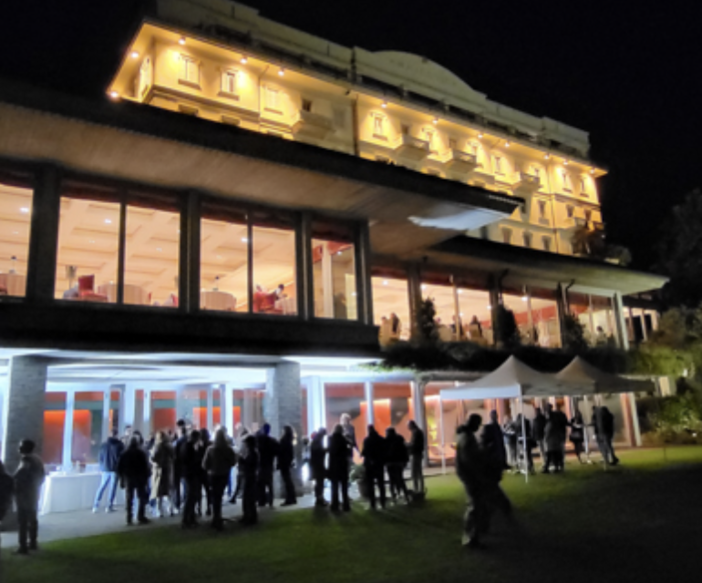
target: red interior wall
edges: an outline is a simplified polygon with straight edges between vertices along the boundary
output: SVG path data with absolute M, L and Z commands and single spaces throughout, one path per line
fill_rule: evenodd
M 65 417 L 65 411 L 44 411 L 44 430 L 43 453 L 42 457 L 45 463 L 56 464 L 60 464 L 62 460 L 63 444 L 63 436 Z
M 170 408 L 168 409 L 155 409 L 152 413 L 152 426 L 155 431 L 174 429 L 176 422 L 176 414 L 175 409 Z

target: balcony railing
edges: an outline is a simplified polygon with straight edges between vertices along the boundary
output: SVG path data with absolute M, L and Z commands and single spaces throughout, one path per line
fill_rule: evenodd
M 395 150 L 397 155 L 411 160 L 418 161 L 427 157 L 430 152 L 430 147 L 429 142 L 403 133 L 398 141 Z
M 478 167 L 478 161 L 476 155 L 458 150 L 454 148 L 450 148 L 448 158 L 446 164 L 446 169 L 453 172 L 463 173 L 467 173 Z
M 541 187 L 540 176 L 523 172 L 516 172 L 513 178 L 513 187 L 515 190 L 530 191 L 536 191 Z
M 333 129 L 333 125 L 330 119 L 322 115 L 308 111 L 303 110 L 299 110 L 297 117 L 292 126 L 292 131 L 295 136 L 303 136 L 318 139 L 324 139 Z

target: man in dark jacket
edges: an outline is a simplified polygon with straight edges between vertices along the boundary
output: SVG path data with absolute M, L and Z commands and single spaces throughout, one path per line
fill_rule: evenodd
M 177 426 L 177 436 L 174 445 L 174 450 L 173 485 L 173 491 L 171 497 L 172 502 L 176 512 L 181 510 L 183 498 L 181 494 L 182 470 L 180 461 L 184 452 L 183 451 L 188 441 L 188 436 L 186 423 L 183 419 L 179 419 L 176 424 Z
M 331 506 L 331 510 L 335 512 L 339 510 L 339 490 L 341 490 L 341 498 L 344 512 L 350 511 L 350 505 L 348 492 L 349 480 L 349 460 L 353 450 L 351 444 L 344 433 L 344 429 L 341 424 L 337 424 L 329 440 L 328 457 L 329 465 L 329 469 L 328 473 L 331 484 L 332 495 Z
M 425 435 L 414 420 L 408 421 L 408 427 L 411 432 L 411 438 L 408 447 L 411 458 L 411 476 L 413 484 L 414 493 L 424 494 L 423 461 L 425 446 Z
M 38 524 L 37 514 L 40 490 L 45 478 L 45 470 L 42 460 L 34 453 L 35 445 L 33 441 L 27 439 L 20 441 L 19 452 L 21 456 L 20 465 L 14 475 L 14 482 L 15 500 L 17 509 L 19 546 L 17 554 L 27 554 L 29 550 L 37 550 Z M 26 543 L 29 537 L 29 544 Z
M 497 474 L 501 477 L 503 470 L 508 469 L 507 459 L 505 445 L 505 438 L 501 427 L 498 420 L 498 415 L 496 410 L 490 411 L 490 423 L 484 425 L 481 437 L 481 446 L 487 457 L 487 460 Z
M 564 463 L 565 443 L 568 424 L 568 420 L 565 414 L 558 409 L 554 409 L 551 404 L 546 404 L 546 411 L 545 441 L 546 453 L 546 463 L 542 471 L 544 473 L 549 473 L 551 465 L 557 473 L 564 470 Z
M 197 526 L 197 522 L 195 516 L 195 510 L 198 499 L 201 497 L 201 473 L 203 456 L 200 451 L 201 443 L 201 436 L 198 430 L 191 431 L 187 441 L 181 446 L 179 459 L 181 472 L 181 477 L 185 502 L 182 517 L 182 527 L 187 528 Z
M 147 487 L 149 476 L 149 463 L 146 451 L 142 448 L 139 436 L 133 435 L 126 450 L 120 456 L 117 466 L 117 473 L 122 484 L 126 491 L 126 518 L 127 524 L 131 525 L 133 521 L 133 504 L 135 495 L 137 499 L 137 519 L 140 524 L 145 524 L 149 522 L 145 515 L 145 510 L 147 499 Z
M 593 424 L 597 443 L 605 463 L 609 465 L 617 465 L 619 461 L 615 454 L 612 441 L 614 436 L 615 430 L 614 416 L 605 405 L 601 407 L 593 407 L 592 424 Z
M 375 510 L 376 506 L 375 486 L 378 485 L 380 502 L 381 507 L 385 509 L 386 501 L 386 496 L 384 480 L 384 472 L 386 449 L 385 439 L 378 434 L 373 425 L 368 425 L 368 435 L 364 440 L 361 455 L 364 460 L 365 476 L 371 508 Z
M 315 493 L 315 506 L 327 506 L 328 504 L 324 498 L 324 485 L 326 477 L 326 459 L 327 451 L 324 446 L 324 438 L 326 435 L 326 429 L 320 428 L 312 438 L 310 446 L 310 467 L 312 479 L 315 481 L 314 495 Z
M 281 506 L 295 505 L 297 502 L 295 487 L 292 477 L 292 470 L 295 458 L 294 443 L 294 435 L 293 428 L 289 425 L 285 425 L 283 429 L 283 433 L 280 440 L 278 450 L 278 465 L 285 492 L 284 501 Z
M 545 434 L 546 418 L 541 409 L 537 407 L 535 409 L 535 416 L 532 423 L 532 436 L 537 445 L 538 446 L 541 460 L 542 468 L 545 466 L 546 462 Z
M 252 525 L 257 523 L 257 476 L 259 465 L 259 455 L 257 449 L 257 438 L 253 435 L 247 435 L 244 441 L 245 449 L 245 454 L 242 458 L 243 474 L 243 486 L 242 505 L 243 515 L 241 522 L 246 525 Z
M 268 505 L 272 508 L 274 499 L 273 485 L 273 481 L 275 462 L 278 452 L 278 441 L 270 436 L 270 425 L 265 422 L 257 436 L 257 441 L 259 456 L 258 491 L 258 504 L 262 507 Z
M 124 450 L 124 444 L 118 437 L 118 429 L 113 429 L 110 436 L 101 446 L 99 454 L 99 465 L 101 473 L 101 482 L 96 494 L 93 506 L 93 513 L 97 513 L 104 493 L 109 486 L 108 504 L 105 512 L 113 512 L 118 483 L 117 470 L 117 466 L 119 458 Z
M 409 495 L 404 478 L 404 470 L 409 460 L 408 448 L 403 436 L 397 433 L 394 428 L 390 427 L 386 429 L 386 465 L 391 496 L 394 503 L 399 495 L 403 495 L 406 502 L 409 502 Z

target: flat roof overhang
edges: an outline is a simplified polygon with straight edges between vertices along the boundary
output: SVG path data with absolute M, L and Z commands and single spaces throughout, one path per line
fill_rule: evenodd
M 375 252 L 392 254 L 409 252 L 437 243 L 461 231 L 477 228 L 509 216 L 524 201 L 519 198 L 297 142 L 131 102 L 93 101 L 0 80 L 0 158 L 57 163 L 70 171 L 176 189 L 195 189 L 233 199 L 302 210 L 312 210 L 368 220 L 371 226 L 371 241 Z
M 462 270 L 502 276 L 505 286 L 518 286 L 527 285 L 553 288 L 558 284 L 572 285 L 572 290 L 593 293 L 600 291 L 617 291 L 624 295 L 634 294 L 659 289 L 668 281 L 668 277 L 628 269 L 610 263 L 513 246 L 461 235 L 446 240 L 431 247 L 424 254 L 430 264 L 458 268 Z

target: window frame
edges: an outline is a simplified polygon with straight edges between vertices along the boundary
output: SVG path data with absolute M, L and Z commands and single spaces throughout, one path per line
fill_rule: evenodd
M 180 58 L 181 64 L 179 72 L 178 83 L 186 86 L 200 90 L 201 88 L 201 61 L 193 56 L 182 53 L 180 53 Z M 192 64 L 194 67 L 197 74 L 197 80 L 195 81 L 189 78 L 189 73 L 190 69 L 188 64 Z
M 239 100 L 239 93 L 238 88 L 240 71 L 233 68 L 228 68 L 220 70 L 220 89 L 218 93 L 219 96 L 225 97 L 230 99 Z

